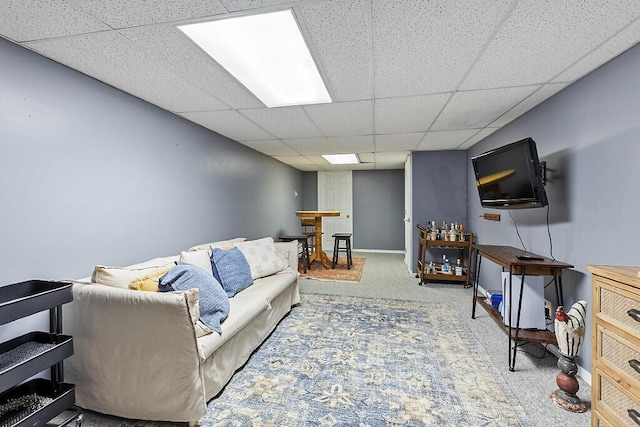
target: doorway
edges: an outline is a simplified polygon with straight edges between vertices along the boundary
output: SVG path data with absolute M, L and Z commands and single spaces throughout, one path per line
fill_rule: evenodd
M 332 235 L 337 232 L 353 233 L 353 220 L 352 216 L 353 206 L 352 171 L 318 171 L 318 210 L 336 210 L 341 212 L 341 215 L 337 217 L 323 217 L 323 247 L 329 248 L 333 248 L 333 240 Z

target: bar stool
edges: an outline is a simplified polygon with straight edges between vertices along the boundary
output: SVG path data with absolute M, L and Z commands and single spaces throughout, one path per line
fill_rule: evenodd
M 338 263 L 338 252 L 345 252 L 347 259 L 347 267 L 349 270 L 352 264 L 353 264 L 352 260 L 351 245 L 351 239 L 352 233 L 335 233 L 331 236 L 334 238 L 334 244 L 332 264 L 332 268 L 333 270 Z M 339 242 L 345 242 L 345 247 L 341 248 Z
M 284 236 L 279 236 L 279 240 L 283 242 L 297 241 L 301 246 L 301 256 L 303 264 L 304 273 L 307 273 L 307 270 L 310 269 L 310 260 L 308 240 L 309 237 L 305 235 L 282 235 Z
M 315 227 L 315 217 L 300 217 L 303 232 L 302 234 L 310 238 L 310 243 L 309 247 L 311 252 L 315 251 L 316 240 Z

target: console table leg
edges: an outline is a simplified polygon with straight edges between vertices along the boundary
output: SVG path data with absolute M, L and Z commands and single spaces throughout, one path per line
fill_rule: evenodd
M 515 368 L 515 364 L 517 351 L 517 347 L 519 332 L 519 325 L 521 313 L 521 309 L 524 287 L 524 283 L 525 273 L 526 267 L 522 266 L 521 269 L 522 269 L 520 285 L 520 290 L 519 294 L 515 333 L 513 349 L 513 355 L 510 359 L 510 363 L 509 370 L 513 372 Z M 510 274 L 510 288 L 511 284 L 512 274 Z M 512 320 L 510 316 L 509 321 L 510 325 Z M 511 343 L 511 333 L 509 337 Z M 510 300 L 511 298 L 511 291 L 510 293 Z M 510 349 L 511 352 L 511 346 Z
M 513 266 L 510 266 L 509 271 L 509 293 L 508 318 L 508 345 L 509 343 L 508 352 L 508 363 L 509 371 L 513 371 L 513 368 L 515 364 L 515 361 L 511 362 L 514 356 L 512 346 L 512 298 L 512 286 Z M 504 300 L 504 294 L 503 296 L 503 302 Z
M 478 285 L 478 281 L 480 276 L 480 269 L 482 257 L 481 255 L 477 254 L 477 264 L 475 273 L 474 284 L 473 282 L 474 291 L 472 305 L 472 319 L 475 319 L 476 308 L 477 302 Z

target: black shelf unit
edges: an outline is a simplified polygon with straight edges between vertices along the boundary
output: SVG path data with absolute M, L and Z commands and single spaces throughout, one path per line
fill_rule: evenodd
M 0 344 L 0 427 L 44 425 L 67 410 L 72 414 L 58 424 L 62 426 L 74 421 L 81 427 L 83 420 L 81 409 L 75 407 L 75 386 L 63 382 L 63 360 L 73 354 L 73 338 L 62 334 L 62 305 L 72 301 L 71 283 L 33 280 L 0 287 L 0 325 L 49 309 L 50 328 L 49 332 L 33 331 Z M 46 369 L 50 369 L 50 379 L 37 378 L 21 384 L 21 382 Z

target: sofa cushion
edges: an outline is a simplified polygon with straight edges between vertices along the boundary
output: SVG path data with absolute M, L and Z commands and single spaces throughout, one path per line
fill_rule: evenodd
M 141 268 L 152 267 L 163 266 L 177 262 L 180 256 L 175 255 L 171 255 L 173 256 L 158 257 L 139 263 L 127 266 L 127 268 Z
M 255 317 L 266 310 L 270 310 L 272 302 L 288 289 L 297 281 L 297 272 L 284 272 L 256 280 L 253 285 L 229 300 L 230 304 L 230 313 L 228 318 L 222 326 L 223 331 L 222 335 L 212 334 L 198 338 L 198 344 L 202 353 L 203 357 L 207 358 L 223 344 L 246 326 L 252 322 Z
M 133 281 L 154 275 L 163 270 L 165 271 L 174 264 L 170 263 L 156 266 L 135 268 L 137 267 L 119 267 L 99 265 L 95 266 L 91 281 L 97 283 L 104 285 L 126 289 L 129 289 L 129 286 Z
M 235 247 L 241 251 L 247 260 L 251 271 L 251 275 L 254 280 L 263 277 L 282 271 L 288 266 L 288 262 L 283 257 L 276 249 L 273 239 L 270 237 L 260 239 L 236 243 Z
M 212 248 L 211 263 L 214 277 L 219 281 L 226 292 L 227 296 L 231 298 L 244 289 L 252 285 L 253 281 L 249 265 L 246 259 L 240 250 L 236 248 L 232 248 L 228 250 L 224 250 L 219 248 Z
M 136 290 L 156 292 L 158 291 L 158 286 L 159 278 L 163 275 L 170 270 L 170 268 L 175 264 L 171 264 L 160 269 L 155 272 L 143 277 L 134 279 L 129 285 L 129 289 Z
M 212 267 L 211 263 L 210 254 L 206 249 L 198 249 L 200 250 L 188 251 L 182 251 L 179 259 L 181 263 L 182 262 L 194 265 L 200 267 L 204 270 L 209 274 L 213 275 Z
M 210 255 L 212 248 L 229 249 L 233 247 L 235 243 L 241 242 L 246 240 L 245 236 L 231 239 L 196 245 L 188 249 L 188 251 L 194 251 L 203 249 L 208 250 Z
M 200 321 L 209 328 L 219 333 L 222 333 L 221 324 L 228 316 L 230 307 L 228 297 L 218 281 L 213 276 L 208 274 L 201 268 L 191 264 L 179 263 L 159 279 L 159 290 L 164 292 L 169 291 L 183 291 L 198 288 L 199 308 Z

